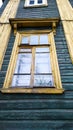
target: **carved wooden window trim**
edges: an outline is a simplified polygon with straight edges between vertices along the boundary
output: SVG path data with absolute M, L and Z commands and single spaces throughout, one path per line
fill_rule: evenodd
M 39 3 L 38 0 L 25 0 L 24 8 L 25 7 L 34 7 L 43 6 L 47 6 L 48 4 L 47 5 L 47 0 L 42 0 L 42 3 Z
M 19 47 L 21 42 L 21 38 L 24 32 L 21 34 L 22 33 L 17 33 L 16 38 L 14 44 L 14 45 L 11 56 L 10 61 L 6 75 L 3 87 L 1 90 L 1 92 L 8 93 L 45 93 L 60 94 L 64 92 L 64 91 L 62 87 L 60 73 L 58 63 L 56 51 L 55 45 L 53 32 L 47 31 L 39 31 L 40 33 L 44 33 L 44 32 L 48 33 L 50 42 L 50 51 L 51 61 L 52 71 L 54 79 L 55 84 L 55 88 L 46 88 L 48 87 L 42 88 L 43 87 L 39 88 L 40 87 L 36 88 L 38 87 L 34 88 L 14 88 L 10 86 L 12 81 L 12 78 L 14 71 L 16 63 L 17 55 L 18 55 Z M 28 32 L 28 34 L 30 33 L 35 34 L 33 33 L 38 33 L 38 31 L 30 31 L 32 32 Z

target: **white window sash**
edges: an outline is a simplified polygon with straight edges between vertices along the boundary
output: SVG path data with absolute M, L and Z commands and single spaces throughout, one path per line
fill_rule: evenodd
M 38 0 L 34 0 L 34 4 L 30 4 L 30 0 L 26 0 L 25 2 L 25 6 L 32 6 L 39 5 L 45 5 L 46 4 L 47 6 L 47 0 L 42 0 L 42 3 L 40 3 L 42 4 L 38 3 Z

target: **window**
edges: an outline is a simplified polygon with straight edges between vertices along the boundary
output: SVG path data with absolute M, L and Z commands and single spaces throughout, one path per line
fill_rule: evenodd
M 32 35 L 32 34 L 28 36 L 23 36 L 21 42 L 21 43 L 18 54 L 17 62 L 13 78 L 11 87 L 26 87 L 24 88 L 29 87 L 43 87 L 45 86 L 50 87 L 54 87 L 52 72 L 51 67 L 50 56 L 50 52 L 49 47 L 50 45 L 48 41 L 48 34 L 43 34 L 37 35 L 39 34 Z
M 30 93 L 28 92 L 37 93 L 62 93 L 63 91 L 61 83 L 60 75 L 59 70 L 56 54 L 55 45 L 53 35 L 53 33 L 48 32 L 44 33 L 40 32 L 40 33 L 36 31 L 37 32 L 32 33 L 22 34 L 17 34 L 12 53 L 10 62 L 6 76 L 3 89 L 2 88 L 2 92 L 25 92 Z
M 25 7 L 30 7 L 34 6 L 32 7 L 37 6 L 35 7 L 40 6 L 45 5 L 43 6 L 47 5 L 47 0 L 26 0 L 25 3 Z
M 30 0 L 29 2 L 30 6 L 32 4 L 34 4 L 34 0 Z

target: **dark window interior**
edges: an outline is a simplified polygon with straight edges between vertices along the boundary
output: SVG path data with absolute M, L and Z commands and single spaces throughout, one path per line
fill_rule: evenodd
M 38 4 L 41 4 L 42 2 L 42 0 L 38 0 Z
M 34 0 L 30 0 L 30 4 L 34 4 Z

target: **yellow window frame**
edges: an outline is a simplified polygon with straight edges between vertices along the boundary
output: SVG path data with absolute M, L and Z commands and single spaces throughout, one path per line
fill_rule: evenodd
M 26 32 L 21 33 L 17 32 L 16 37 L 14 44 L 14 45 L 11 56 L 8 68 L 5 79 L 3 87 L 1 90 L 1 92 L 6 93 L 38 93 L 53 94 L 60 94 L 64 92 L 64 88 L 63 90 L 61 80 L 59 67 L 57 58 L 56 49 L 55 45 L 54 36 L 53 32 L 49 31 L 27 31 L 29 32 L 24 33 Z M 21 39 L 22 35 L 27 34 L 29 35 L 30 33 L 35 34 L 41 33 L 42 34 L 48 33 L 50 45 L 50 53 L 51 59 L 50 57 L 51 61 L 52 73 L 54 78 L 55 88 L 45 88 L 47 87 L 43 88 L 42 87 L 40 88 L 27 88 L 29 89 L 25 88 L 14 88 L 10 86 L 11 84 L 12 78 L 16 63 L 16 61 L 18 54 L 19 48 L 21 41 Z

